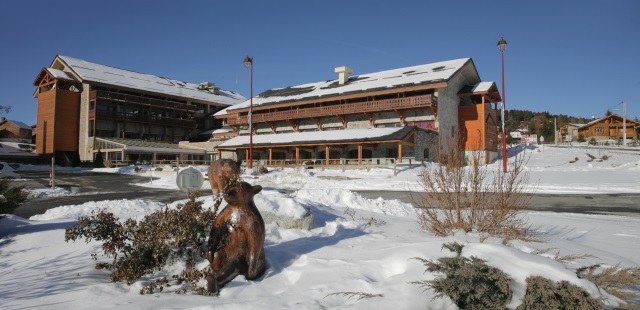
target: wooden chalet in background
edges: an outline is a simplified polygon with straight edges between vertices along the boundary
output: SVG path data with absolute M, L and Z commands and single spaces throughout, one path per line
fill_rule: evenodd
M 580 136 L 579 132 L 579 128 L 583 127 L 585 124 L 566 123 L 562 125 L 558 128 L 557 137 L 558 137 L 557 142 L 574 142 L 578 141 Z
M 496 85 L 491 82 L 482 83 L 472 59 L 466 58 L 354 76 L 349 76 L 352 71 L 349 67 L 339 67 L 334 70 L 338 75 L 338 79 L 268 90 L 253 98 L 253 158 L 265 164 L 300 163 L 328 164 L 363 163 L 383 164 L 389 160 L 415 159 L 419 161 L 434 159 L 437 144 L 444 149 L 458 137 L 462 139 L 461 145 L 465 151 L 481 150 L 486 161 L 490 162 L 497 157 L 497 126 L 495 109 L 490 105 L 501 100 Z M 219 145 L 217 149 L 221 157 L 238 157 L 248 160 L 249 138 L 248 116 L 250 99 L 216 113 L 215 117 L 224 121 L 238 136 Z
M 627 139 L 638 141 L 639 137 L 638 131 L 635 129 L 640 123 L 626 118 L 626 129 L 623 125 L 623 118 L 616 114 L 612 114 L 593 121 L 586 124 L 578 129 L 578 134 L 583 136 L 587 140 L 593 138 L 597 141 L 602 140 L 615 140 L 617 141 L 622 139 L 624 130 L 626 130 Z
M 58 163 L 70 163 L 76 160 L 92 161 L 99 150 L 106 154 L 106 158 L 115 161 L 123 160 L 144 161 L 180 158 L 190 160 L 206 159 L 206 148 L 197 149 L 193 147 L 186 148 L 178 146 L 178 141 L 194 141 L 207 140 L 209 136 L 199 136 L 201 132 L 221 127 L 210 115 L 233 104 L 245 101 L 244 97 L 234 92 L 223 90 L 208 82 L 196 84 L 105 66 L 66 56 L 56 56 L 50 66 L 41 70 L 33 83 L 37 88 L 34 95 L 38 100 L 36 147 L 37 153 L 45 157 L 55 156 Z
M 32 143 L 33 132 L 32 127 L 22 122 L 14 120 L 9 120 L 3 117 L 0 123 L 0 140 L 4 141 L 15 142 Z

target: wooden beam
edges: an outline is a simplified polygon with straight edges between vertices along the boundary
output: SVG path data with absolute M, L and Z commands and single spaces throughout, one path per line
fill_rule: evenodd
M 403 110 L 393 110 L 395 111 L 397 115 L 400 120 L 400 123 L 403 127 L 404 125 L 404 119 Z
M 374 127 L 373 113 L 372 115 L 372 113 L 364 112 L 365 116 L 367 117 L 369 121 L 371 126 Z
M 295 132 L 299 131 L 297 129 L 298 126 L 297 121 L 289 119 L 288 122 L 292 128 L 294 132 Z
M 340 115 L 336 115 L 336 116 L 341 122 L 343 126 L 343 128 L 346 128 L 346 122 L 345 117 Z
M 362 144 L 358 144 L 358 165 L 361 165 L 362 163 Z
M 398 162 L 401 163 L 402 163 L 402 143 L 398 142 Z
M 321 125 L 320 118 L 314 117 L 310 118 L 316 123 L 317 129 L 318 131 L 322 131 L 322 127 Z
M 269 148 L 269 165 L 272 165 L 273 152 L 273 148 Z
M 329 156 L 330 152 L 330 147 L 327 145 L 325 145 L 325 165 L 328 165 L 329 164 L 330 154 Z
M 390 88 L 390 89 L 367 93 L 365 92 L 348 95 L 323 98 L 319 98 L 290 102 L 279 104 L 267 105 L 266 107 L 256 106 L 253 107 L 253 111 L 262 110 L 267 110 L 271 109 L 291 106 L 295 106 L 325 102 L 338 101 L 357 98 L 363 98 L 384 95 L 423 90 L 442 88 L 446 87 L 449 83 L 445 82 L 441 82 L 432 84 L 400 88 Z M 233 113 L 237 113 L 248 112 L 249 107 L 240 109 L 233 110 Z
M 295 159 L 296 165 L 299 165 L 299 147 L 295 147 Z
M 266 122 L 271 129 L 272 133 L 274 133 L 275 135 L 276 131 L 275 122 Z

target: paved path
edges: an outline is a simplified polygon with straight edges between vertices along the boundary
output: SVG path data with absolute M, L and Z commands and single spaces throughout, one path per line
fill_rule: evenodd
M 26 218 L 38 214 L 42 214 L 48 209 L 64 205 L 76 205 L 91 201 L 123 199 L 144 199 L 161 202 L 168 202 L 187 198 L 179 189 L 172 190 L 141 187 L 132 184 L 144 182 L 150 177 L 144 176 L 104 173 L 68 171 L 59 171 L 57 175 L 57 185 L 77 192 L 81 195 L 35 199 L 26 203 L 15 210 L 13 214 Z M 610 214 L 625 215 L 640 218 L 640 194 L 612 194 L 590 195 L 556 194 L 537 194 L 532 196 L 529 206 L 529 210 L 594 214 Z M 404 191 L 380 191 L 355 191 L 364 197 L 375 199 L 379 197 L 386 199 L 396 199 L 409 203 L 413 203 L 413 197 L 417 194 Z M 23 183 L 28 187 L 41 187 L 48 184 L 48 172 L 21 171 L 22 176 L 31 180 Z
M 625 215 L 640 218 L 640 194 L 600 194 L 594 195 L 572 194 L 536 194 L 531 196 L 531 200 L 528 207 L 528 210 L 593 214 L 604 214 Z M 356 191 L 363 197 L 374 199 L 380 197 L 387 199 L 397 199 L 404 202 L 411 203 L 417 198 L 416 193 L 407 192 L 385 191 Z
M 78 195 L 60 197 L 40 198 L 31 200 L 14 210 L 14 214 L 26 218 L 39 214 L 45 213 L 47 209 L 65 205 L 76 205 L 91 201 L 126 199 L 143 199 L 161 202 L 165 203 L 186 198 L 185 194 L 177 189 L 173 190 L 150 188 L 131 185 L 148 181 L 150 177 L 132 175 L 73 171 L 57 171 L 56 176 L 56 185 L 78 193 Z M 28 188 L 35 188 L 49 185 L 49 172 L 20 171 L 21 177 L 32 180 L 22 183 Z

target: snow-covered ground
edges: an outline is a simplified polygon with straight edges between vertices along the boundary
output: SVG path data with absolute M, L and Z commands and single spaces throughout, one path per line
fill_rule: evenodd
M 164 206 L 159 203 L 141 200 L 108 200 L 56 208 L 27 220 L 10 215 L 0 221 L 0 266 L 0 307 L 4 309 L 42 308 L 51 309 L 121 308 L 128 309 L 207 309 L 211 308 L 236 309 L 311 309 L 334 308 L 387 309 L 450 309 L 456 307 L 445 298 L 433 299 L 434 293 L 409 282 L 434 278 L 436 274 L 424 273 L 424 266 L 413 257 L 435 259 L 453 254 L 441 249 L 443 243 L 456 241 L 465 245 L 463 256 L 474 255 L 503 270 L 512 278 L 511 287 L 514 292 L 513 308 L 524 295 L 525 277 L 534 274 L 557 280 L 567 280 L 584 288 L 594 296 L 602 296 L 612 306 L 619 300 L 600 291 L 591 283 L 576 277 L 575 268 L 599 263 L 606 266 L 640 267 L 640 219 L 622 216 L 573 214 L 544 212 L 526 212 L 530 223 L 538 230 L 546 233 L 547 243 L 533 243 L 518 241 L 503 245 L 500 240 L 490 239 L 481 244 L 475 234 L 435 237 L 419 229 L 413 207 L 401 201 L 363 198 L 351 190 L 399 190 L 418 189 L 417 174 L 420 168 L 401 166 L 394 177 L 393 168 L 352 170 L 288 169 L 274 171 L 254 179 L 247 176 L 245 180 L 266 187 L 254 200 L 261 209 L 297 217 L 309 208 L 314 214 L 314 228 L 310 230 L 284 229 L 268 223 L 265 247 L 269 268 L 259 281 L 246 281 L 241 275 L 223 288 L 220 297 L 174 294 L 172 288 L 150 295 L 139 295 L 140 288 L 154 277 L 173 274 L 178 266 L 173 266 L 151 277 L 145 277 L 131 286 L 108 282 L 108 271 L 96 269 L 90 254 L 99 251 L 100 243 L 64 243 L 64 229 L 73 225 L 76 218 L 98 209 L 106 209 L 121 218 L 139 218 Z M 530 158 L 527 164 L 531 182 L 537 184 L 538 192 L 557 193 L 640 193 L 640 152 L 588 151 L 599 159 L 606 154 L 609 159 L 590 161 L 584 150 L 545 147 L 526 151 Z M 175 187 L 175 173 L 140 185 L 150 187 Z M 384 296 L 359 301 L 331 293 L 362 292 Z M 563 264 L 552 259 L 558 252 L 561 256 L 575 254 L 590 254 L 594 256 Z M 101 169 L 113 173 L 134 173 L 126 169 Z M 203 196 L 206 207 L 213 204 L 212 196 Z M 273 188 L 287 188 L 295 191 L 288 195 Z M 553 249 L 544 254 L 530 254 L 537 249 Z M 489 169 L 501 169 L 500 162 L 490 165 Z M 99 261 L 110 261 L 104 257 L 99 257 Z M 206 183 L 202 190 L 210 189 Z

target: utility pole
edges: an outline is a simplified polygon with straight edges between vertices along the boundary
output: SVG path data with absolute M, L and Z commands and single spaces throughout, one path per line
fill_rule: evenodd
M 557 144 L 557 138 L 558 134 L 557 132 L 556 125 L 556 123 L 557 125 L 556 120 L 558 118 L 554 117 L 554 144 Z
M 623 103 L 623 147 L 626 147 L 627 143 L 627 136 L 626 131 L 627 133 L 626 120 L 626 103 L 623 99 L 622 105 Z

